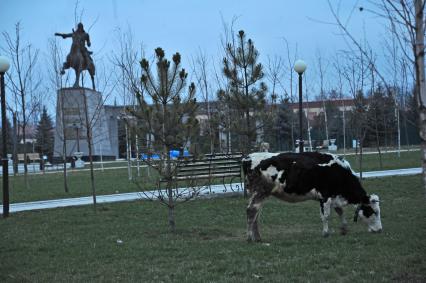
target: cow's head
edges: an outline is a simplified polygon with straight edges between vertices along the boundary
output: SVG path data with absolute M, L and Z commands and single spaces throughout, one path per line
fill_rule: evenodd
M 373 194 L 369 198 L 368 203 L 362 204 L 359 205 L 356 210 L 354 220 L 356 222 L 359 216 L 368 226 L 368 231 L 371 232 L 381 232 L 382 230 L 382 226 L 380 213 L 379 198 L 378 196 Z

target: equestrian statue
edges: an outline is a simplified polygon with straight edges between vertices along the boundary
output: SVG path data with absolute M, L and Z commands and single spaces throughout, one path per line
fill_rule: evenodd
M 61 71 L 61 75 L 65 74 L 65 70 L 71 68 L 75 70 L 76 79 L 73 87 L 77 88 L 80 87 L 79 84 L 80 75 L 82 71 L 86 70 L 89 72 L 92 82 L 92 87 L 95 91 L 94 75 L 95 77 L 95 66 L 92 59 L 90 55 L 93 53 L 86 48 L 86 42 L 88 47 L 92 46 L 91 45 L 89 34 L 85 32 L 82 22 L 77 25 L 77 30 L 72 29 L 72 33 L 65 34 L 63 33 L 55 33 L 55 36 L 60 36 L 64 39 L 70 37 L 72 38 L 72 43 L 70 53 L 66 56 L 66 61 L 63 65 Z

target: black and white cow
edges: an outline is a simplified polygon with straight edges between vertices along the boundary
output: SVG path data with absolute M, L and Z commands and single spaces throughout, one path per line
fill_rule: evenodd
M 347 233 L 347 223 L 344 217 L 342 207 L 348 204 L 358 205 L 355 213 L 354 222 L 360 217 L 368 226 L 368 232 L 381 232 L 382 228 L 380 214 L 379 199 L 378 195 L 368 195 L 353 172 L 348 162 L 333 154 L 313 152 L 297 153 L 283 153 L 279 154 L 263 153 L 253 153 L 243 160 L 243 168 L 247 189 L 251 194 L 247 211 L 248 241 L 260 241 L 260 235 L 257 220 L 263 201 L 271 195 L 288 202 L 298 202 L 308 200 L 318 200 L 320 204 L 320 214 L 323 225 L 323 236 L 329 236 L 328 219 L 333 208 L 342 220 L 341 230 L 342 235 Z

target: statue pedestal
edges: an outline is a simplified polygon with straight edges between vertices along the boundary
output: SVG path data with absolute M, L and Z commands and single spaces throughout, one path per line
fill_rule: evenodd
M 83 157 L 84 153 L 82 152 L 74 152 L 74 156 L 78 159 L 75 162 L 75 168 L 84 168 L 85 163 L 81 158 Z
M 116 159 L 111 148 L 111 141 L 101 93 L 90 89 L 82 88 L 65 88 L 58 90 L 57 99 L 55 140 L 54 149 L 54 159 L 62 159 L 64 152 L 68 160 L 73 156 L 75 152 L 82 152 L 82 156 L 86 160 L 89 153 L 88 149 L 87 134 L 87 124 L 92 133 L 92 156 L 94 160 L 99 160 L 102 153 L 103 159 Z M 64 150 L 64 140 L 66 145 L 66 150 Z
M 328 146 L 328 150 L 331 151 L 337 151 L 337 145 L 335 145 L 336 139 L 330 139 L 330 143 L 332 143 Z

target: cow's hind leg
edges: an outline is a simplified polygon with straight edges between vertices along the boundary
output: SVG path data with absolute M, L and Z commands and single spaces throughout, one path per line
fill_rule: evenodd
M 341 226 L 340 231 L 341 235 L 346 235 L 348 231 L 347 222 L 343 214 L 343 209 L 340 207 L 335 207 L 335 210 L 338 215 L 339 215 L 341 222 Z
M 257 192 L 255 192 L 250 199 L 249 202 L 247 209 L 247 239 L 250 243 L 250 241 L 254 241 L 258 242 L 261 241 L 260 234 L 258 228 L 257 219 L 261 209 L 265 196 Z
M 323 225 L 323 229 L 322 233 L 324 237 L 328 237 L 329 235 L 328 219 L 329 219 L 331 212 L 331 198 L 328 198 L 326 202 L 325 203 L 322 199 L 320 202 L 320 215 Z

